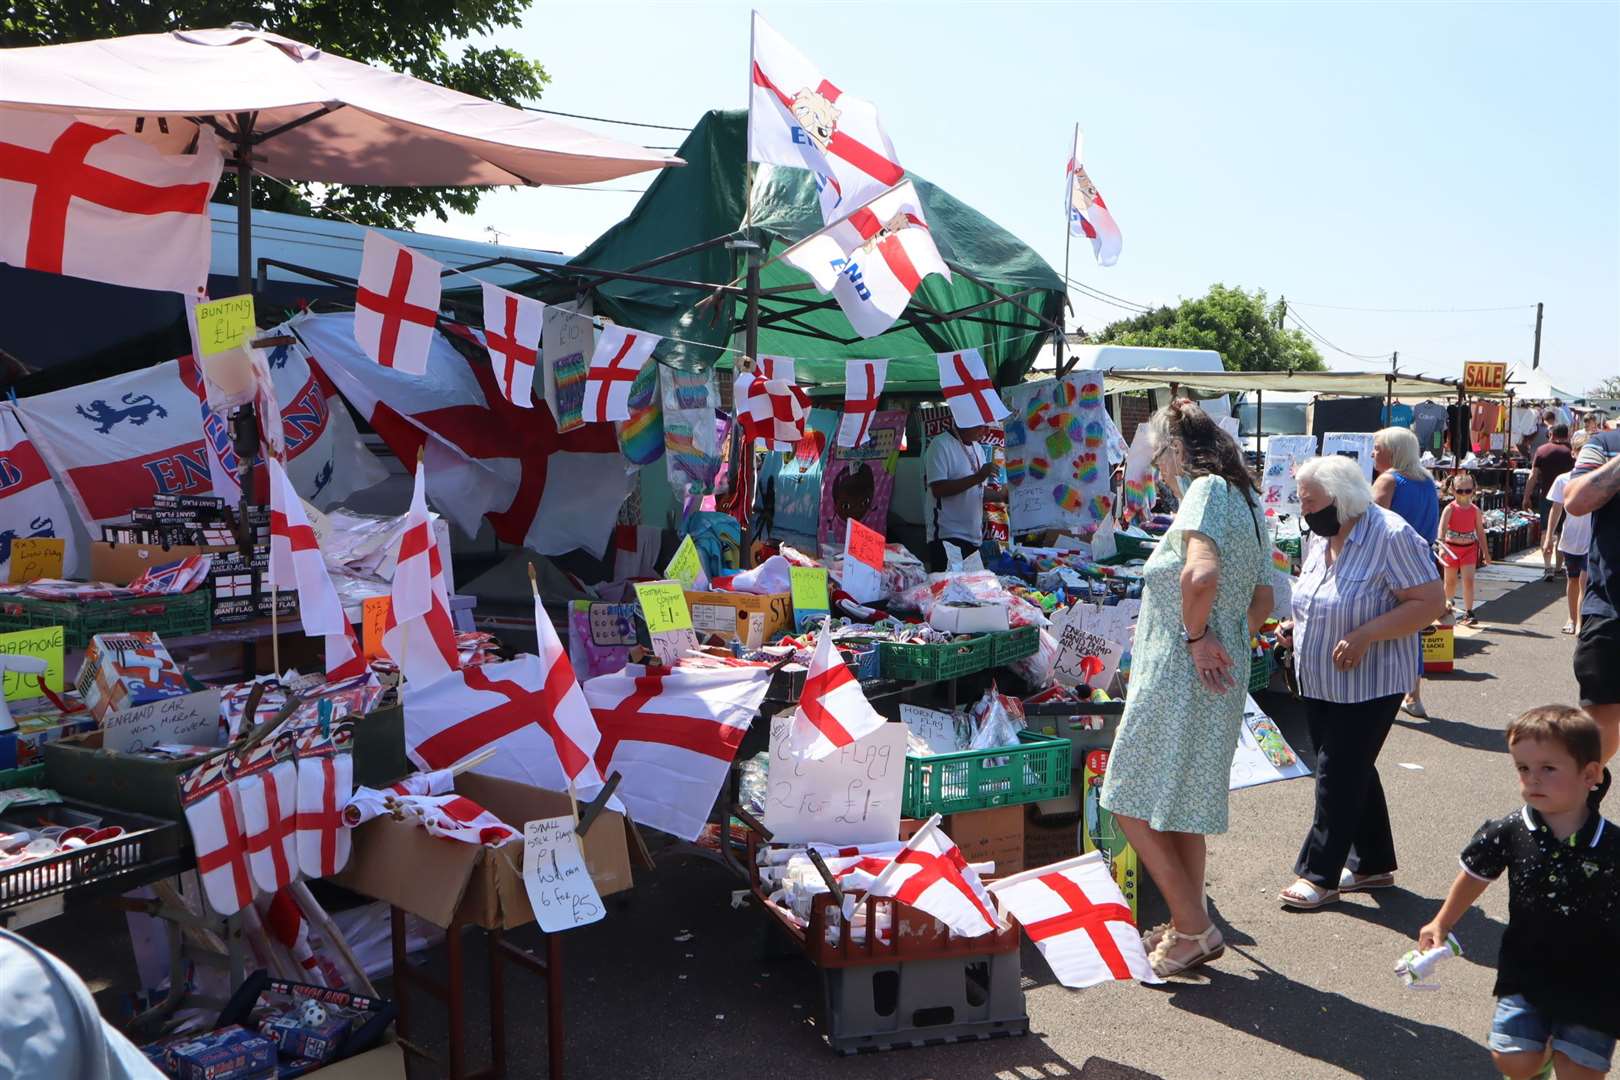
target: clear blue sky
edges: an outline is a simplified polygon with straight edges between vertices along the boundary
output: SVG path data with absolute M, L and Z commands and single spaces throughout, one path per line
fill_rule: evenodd
M 964 199 L 1063 266 L 1062 171 L 1074 122 L 1085 128 L 1087 167 L 1121 224 L 1125 248 L 1117 266 L 1102 270 L 1078 242 L 1072 256 L 1076 278 L 1140 304 L 1199 295 L 1214 281 L 1285 295 L 1322 336 L 1353 354 L 1401 354 L 1401 369 L 1456 376 L 1468 358 L 1529 363 L 1536 300 L 1547 303 L 1541 363 L 1558 383 L 1576 391 L 1620 370 L 1620 4 L 1230 4 L 818 3 L 762 4 L 763 15 L 845 89 L 875 101 L 903 165 Z M 750 3 L 539 2 L 517 28 L 492 39 L 541 61 L 553 79 L 541 104 L 555 110 L 688 126 L 706 109 L 746 106 Z M 620 191 L 510 190 L 488 197 L 475 215 L 422 228 L 475 237 L 492 225 L 514 243 L 576 251 L 630 210 L 644 177 L 600 185 Z M 581 124 L 649 145 L 680 143 L 680 132 Z M 1125 313 L 1077 296 L 1075 319 L 1089 330 Z M 1459 313 L 1338 310 L 1325 306 L 1442 309 L 1518 306 L 1517 310 Z M 1385 368 L 1387 361 L 1355 361 L 1323 347 L 1331 367 Z

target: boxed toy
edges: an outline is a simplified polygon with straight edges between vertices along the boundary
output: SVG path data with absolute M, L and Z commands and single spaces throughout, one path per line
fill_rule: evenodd
M 362 1055 L 383 1043 L 397 1010 L 391 1002 L 335 989 L 274 979 L 262 970 L 251 975 L 233 995 L 220 1014 L 219 1020 L 254 1027 L 273 1044 L 281 1078 L 301 1076 L 329 1064 Z
M 273 1080 L 277 1075 L 277 1057 L 275 1044 L 269 1039 L 253 1033 L 238 1025 L 229 1025 L 168 1046 L 163 1054 L 167 1072 L 178 1080 Z
M 91 640 L 77 678 L 76 687 L 85 704 L 98 722 L 103 722 L 110 713 L 191 693 L 183 672 L 164 647 L 158 634 L 150 631 L 135 632 L 95 635 Z

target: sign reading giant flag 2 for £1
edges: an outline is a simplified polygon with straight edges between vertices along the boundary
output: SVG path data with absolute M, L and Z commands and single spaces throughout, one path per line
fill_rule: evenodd
M 1505 388 L 1506 384 L 1507 366 L 1506 362 L 1466 362 L 1464 372 L 1464 392 L 1469 393 L 1501 393 Z

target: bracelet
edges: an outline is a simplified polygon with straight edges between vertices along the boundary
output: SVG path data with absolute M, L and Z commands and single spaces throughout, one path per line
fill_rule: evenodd
M 1209 627 L 1206 622 L 1205 630 L 1195 637 L 1187 636 L 1186 627 L 1183 627 L 1184 640 L 1186 644 L 1190 645 L 1199 641 L 1208 635 L 1209 631 Z

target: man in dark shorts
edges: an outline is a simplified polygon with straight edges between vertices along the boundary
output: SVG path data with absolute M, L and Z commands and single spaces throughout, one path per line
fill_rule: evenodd
M 1548 527 L 1551 504 L 1547 496 L 1557 476 L 1571 471 L 1574 463 L 1574 455 L 1570 445 L 1570 433 L 1567 425 L 1555 422 L 1550 429 L 1550 440 L 1534 451 L 1531 470 L 1525 488 L 1522 508 L 1527 511 L 1533 508 L 1538 515 L 1544 534 Z M 1564 556 L 1553 546 L 1551 553 L 1544 545 L 1543 552 L 1546 580 L 1557 580 Z
M 1593 434 L 1584 446 L 1566 483 L 1564 507 L 1569 514 L 1591 513 L 1592 533 L 1587 562 L 1587 586 L 1581 607 L 1582 622 L 1574 657 L 1574 671 L 1579 687 L 1581 706 L 1598 722 L 1602 736 L 1603 761 L 1610 760 L 1620 748 L 1620 498 L 1620 431 L 1604 431 Z M 1610 781 L 1609 771 L 1605 769 L 1602 791 L 1606 792 Z

